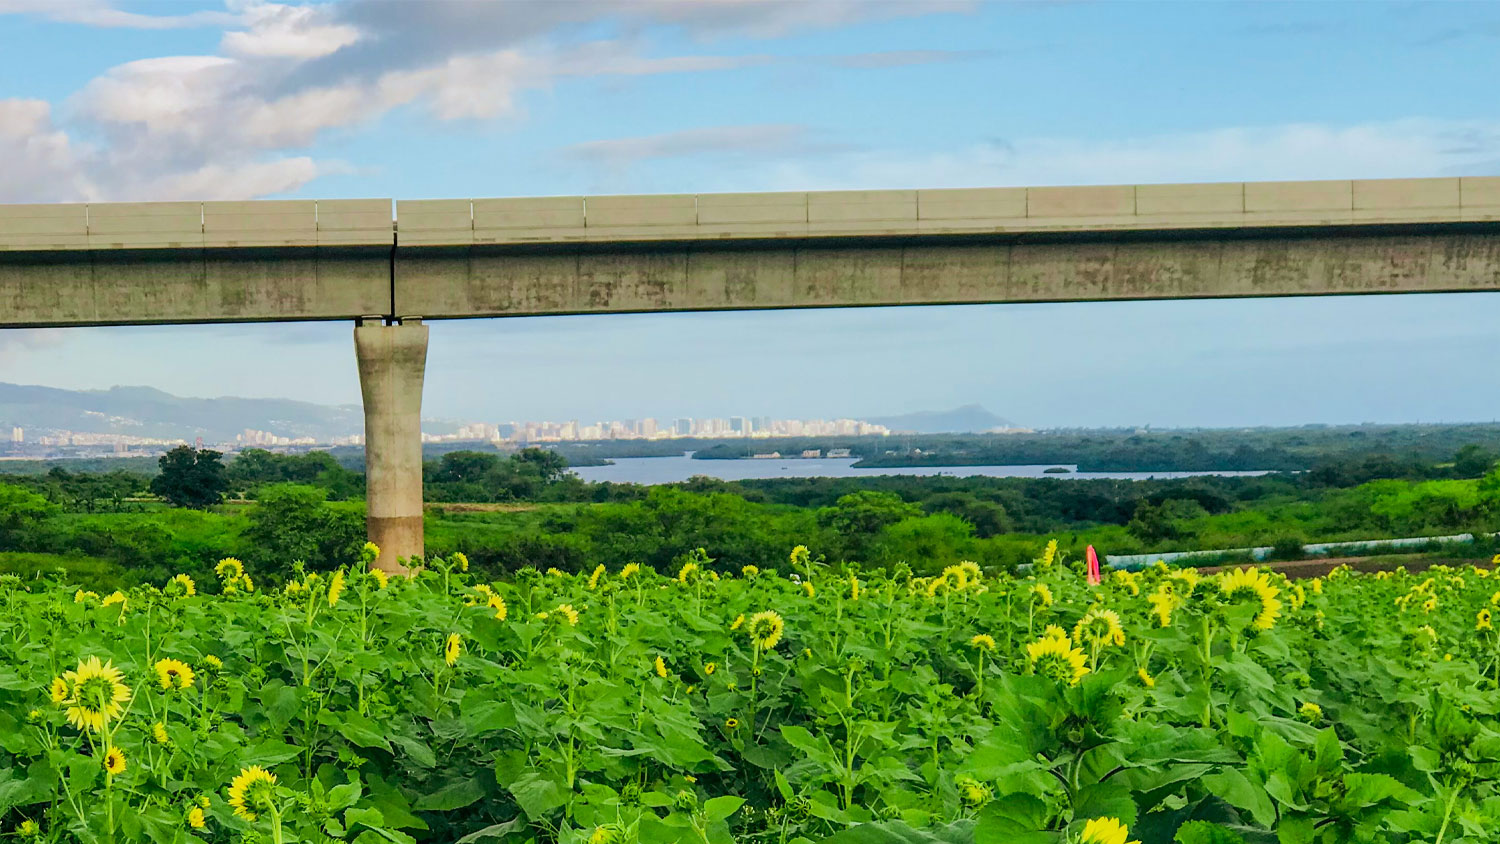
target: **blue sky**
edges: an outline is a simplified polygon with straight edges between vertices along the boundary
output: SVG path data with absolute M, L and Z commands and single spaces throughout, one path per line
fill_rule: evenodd
M 0 0 L 0 202 L 374 196 L 399 198 L 1470 175 L 1500 175 L 1500 119 L 1493 101 L 1500 7 L 1476 3 L 976 3 L 939 0 L 672 0 L 533 2 L 354 0 L 312 4 Z M 1499 296 L 1471 295 L 1055 305 L 492 320 L 434 323 L 425 404 L 429 416 L 479 420 L 746 414 L 788 416 L 879 415 L 977 402 L 1024 425 L 1233 425 L 1500 418 Z M 186 395 L 282 396 L 331 403 L 359 398 L 348 324 L 0 331 L 0 380 L 79 388 L 142 383 Z

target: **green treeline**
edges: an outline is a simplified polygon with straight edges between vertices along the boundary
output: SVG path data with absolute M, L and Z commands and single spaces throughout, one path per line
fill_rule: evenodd
M 1063 431 L 1038 434 L 981 435 L 977 434 L 727 441 L 704 446 L 693 454 L 697 459 L 737 459 L 760 453 L 799 454 L 803 448 L 848 448 L 861 468 L 927 466 L 1076 464 L 1082 472 L 1232 471 L 1303 471 L 1333 460 L 1399 455 L 1399 460 L 1426 465 L 1449 458 L 1465 444 L 1500 452 L 1500 424 L 1312 426 L 1296 428 L 1174 430 L 1159 431 L 1111 430 Z
M 1470 443 L 1439 460 L 1372 454 L 1327 456 L 1310 471 L 1255 476 L 1133 481 L 1056 478 L 909 477 L 781 479 L 727 482 L 701 477 L 676 485 L 588 484 L 567 471 L 565 459 L 552 451 L 528 450 L 513 454 L 453 451 L 426 463 L 428 552 L 465 551 L 477 566 L 496 573 L 528 566 L 578 570 L 636 562 L 666 570 L 691 549 L 702 548 L 722 567 L 777 566 L 790 547 L 804 543 L 832 561 L 854 561 L 867 566 L 940 566 L 965 558 L 1002 569 L 1030 560 L 1048 536 L 1075 552 L 1092 543 L 1102 552 L 1124 554 L 1269 545 L 1291 549 L 1308 542 L 1500 531 L 1500 472 L 1493 471 L 1496 454 Z M 61 566 L 97 581 L 160 581 L 178 570 L 203 575 L 222 556 L 239 556 L 273 577 L 299 560 L 314 570 L 351 557 L 363 541 L 363 477 L 327 454 L 277 455 L 251 449 L 225 464 L 217 453 L 184 449 L 163 458 L 156 474 L 71 472 L 57 467 L 43 474 L 10 476 L 0 485 L 0 570 L 24 573 Z

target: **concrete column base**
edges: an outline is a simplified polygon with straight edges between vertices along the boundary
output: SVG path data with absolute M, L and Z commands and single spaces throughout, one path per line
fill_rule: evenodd
M 382 550 L 376 566 L 390 573 L 405 573 L 409 568 L 402 562 L 413 558 L 412 566 L 419 566 L 424 557 L 422 449 L 420 425 L 421 404 L 429 328 L 414 319 L 401 324 L 387 325 L 373 322 L 357 325 L 354 332 L 365 420 L 367 536 Z

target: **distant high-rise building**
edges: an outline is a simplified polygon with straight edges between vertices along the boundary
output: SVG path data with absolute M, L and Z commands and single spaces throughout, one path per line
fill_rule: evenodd
M 22 427 L 17 426 L 12 428 L 11 433 L 11 442 L 19 444 L 24 442 L 24 432 Z
M 731 432 L 744 436 L 750 434 L 752 429 L 748 418 L 740 416 L 730 417 L 729 426 Z
M 673 428 L 677 436 L 691 436 L 694 432 L 694 420 L 691 418 L 679 418 L 674 421 Z

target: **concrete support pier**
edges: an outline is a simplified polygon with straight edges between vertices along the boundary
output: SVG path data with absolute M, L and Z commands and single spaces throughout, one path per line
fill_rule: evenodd
M 354 331 L 365 421 L 367 536 L 382 549 L 377 566 L 391 573 L 405 573 L 402 560 L 413 557 L 419 566 L 424 554 L 422 449 L 420 423 L 422 394 L 429 330 L 418 318 L 406 318 L 393 325 L 374 317 L 361 320 Z

